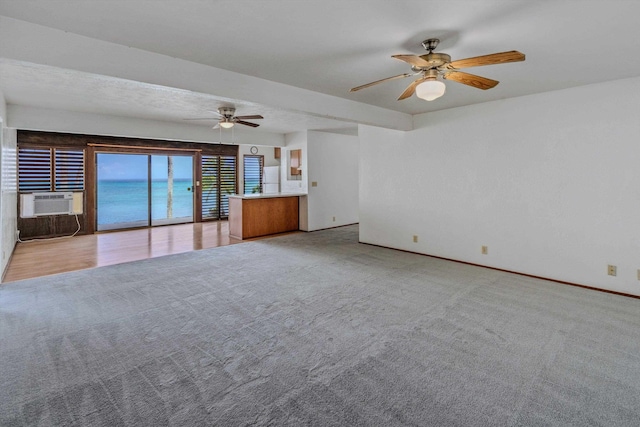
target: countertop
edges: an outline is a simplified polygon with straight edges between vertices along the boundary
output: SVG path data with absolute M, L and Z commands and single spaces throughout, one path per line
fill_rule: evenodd
M 244 194 L 234 194 L 227 196 L 230 198 L 236 198 L 249 200 L 252 199 L 270 198 L 287 197 L 293 197 L 306 196 L 308 193 L 295 193 L 287 192 L 283 193 L 279 192 L 277 193 L 266 193 Z

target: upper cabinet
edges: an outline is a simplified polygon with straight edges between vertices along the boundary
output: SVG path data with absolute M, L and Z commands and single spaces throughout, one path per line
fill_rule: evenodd
M 302 174 L 302 149 L 298 149 L 294 150 L 289 150 L 289 163 L 290 169 L 289 167 L 290 176 L 294 179 L 300 179 Z

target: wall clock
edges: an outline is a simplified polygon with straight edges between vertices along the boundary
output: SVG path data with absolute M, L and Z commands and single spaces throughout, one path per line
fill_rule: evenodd
M 258 148 L 256 146 L 252 146 L 250 149 L 251 154 L 255 154 L 254 155 L 258 153 Z

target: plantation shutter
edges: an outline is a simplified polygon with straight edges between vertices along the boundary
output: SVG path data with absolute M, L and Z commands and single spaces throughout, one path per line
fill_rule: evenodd
M 219 156 L 212 156 L 202 155 L 202 219 L 219 219 L 218 202 L 218 164 Z
M 236 193 L 236 156 L 220 156 L 220 218 L 228 218 L 229 212 L 229 205 L 228 196 Z
M 243 175 L 244 179 L 244 193 L 247 194 L 262 193 L 263 173 L 263 156 L 249 156 L 247 155 L 243 157 L 243 165 L 244 171 Z
M 23 192 L 77 191 L 84 191 L 84 150 L 41 148 L 18 148 L 18 191 Z
M 236 194 L 236 156 L 202 155 L 202 219 L 222 219 L 228 217 L 228 194 Z
M 53 190 L 51 181 L 52 173 L 52 168 L 51 149 L 31 148 L 20 148 L 18 151 L 18 190 L 21 192 L 34 192 L 43 191 L 47 192 Z
M 71 150 L 55 149 L 55 191 L 80 191 L 84 190 L 84 152 L 81 150 Z

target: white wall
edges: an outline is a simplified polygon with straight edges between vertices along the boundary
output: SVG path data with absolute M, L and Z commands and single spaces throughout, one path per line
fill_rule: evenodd
M 244 186 L 244 170 L 243 166 L 244 162 L 243 159 L 245 155 L 253 155 L 250 150 L 252 145 L 239 145 L 238 166 L 238 192 L 242 193 Z M 253 145 L 258 149 L 256 155 L 260 155 L 264 156 L 264 166 L 280 166 L 280 160 L 274 158 L 274 147 L 266 146 Z
M 6 101 L 3 93 L 0 89 L 0 121 L 3 126 L 7 126 L 7 110 Z
M 16 151 L 17 133 L 15 129 L 11 129 L 6 127 L 7 120 L 6 103 L 2 92 L 0 92 L 0 251 L 0 276 L 4 274 L 6 268 L 16 243 L 17 218 L 16 163 Z
M 360 237 L 361 241 L 621 292 L 640 295 L 638 272 L 640 266 L 640 204 L 640 77 L 442 111 L 414 117 L 415 131 L 407 132 L 360 126 Z M 617 277 L 607 276 L 607 264 L 617 265 Z M 481 245 L 488 245 L 488 255 L 481 255 Z M 411 242 L 413 234 L 419 237 L 418 243 Z
M 300 198 L 300 230 L 311 231 L 358 222 L 358 162 L 359 140 L 357 136 L 313 131 L 305 131 L 285 135 L 286 146 L 281 150 L 281 192 L 303 192 L 309 195 Z M 302 180 L 287 180 L 289 152 L 296 149 L 302 149 Z M 318 186 L 312 187 L 311 182 L 316 182 Z
M 0 150 L 1 174 L 0 218 L 1 230 L 1 249 L 2 247 L 0 270 L 3 274 L 12 254 L 16 243 L 17 223 L 17 186 L 16 155 L 17 133 L 15 129 L 7 128 L 3 128 L 3 133 Z
M 308 190 L 308 165 L 307 161 L 308 157 L 307 144 L 307 132 L 305 131 L 285 134 L 285 146 L 281 150 L 281 167 L 280 171 L 281 179 L 280 178 L 282 192 L 301 192 L 306 193 Z M 289 166 L 289 151 L 298 149 L 302 149 L 302 171 L 301 180 L 289 180 L 287 174 Z
M 286 146 L 281 149 L 280 187 L 282 192 L 297 192 L 306 193 L 308 190 L 307 145 L 307 131 L 303 131 L 287 134 L 285 134 L 285 142 Z M 301 180 L 288 180 L 289 156 L 289 152 L 296 149 L 302 149 L 302 171 Z M 308 218 L 308 200 L 306 196 L 300 197 L 299 210 L 299 229 L 305 231 L 309 231 Z
M 308 172 L 308 227 L 309 231 L 339 226 L 358 222 L 358 172 L 359 140 L 357 136 L 309 131 L 307 148 L 308 154 L 307 168 Z M 313 186 L 314 181 L 318 186 Z

